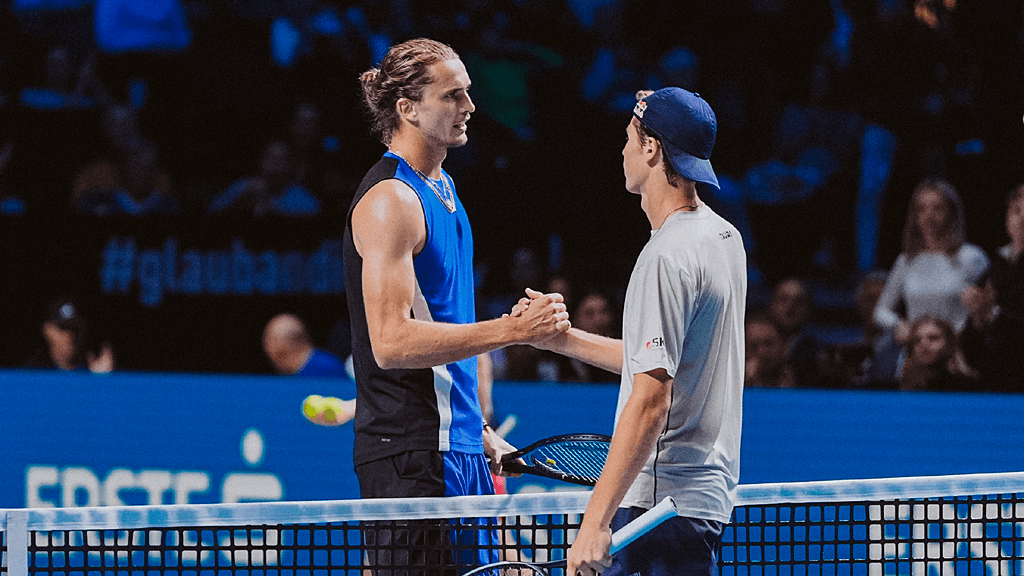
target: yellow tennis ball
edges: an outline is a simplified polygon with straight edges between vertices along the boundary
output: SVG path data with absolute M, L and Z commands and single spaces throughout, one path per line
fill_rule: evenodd
M 325 399 L 318 395 L 309 395 L 303 402 L 302 410 L 305 417 L 311 421 L 317 418 L 324 410 L 324 405 Z
M 323 411 L 324 419 L 332 423 L 336 422 L 338 417 L 342 415 L 344 411 L 340 399 L 335 397 L 326 397 L 322 399 L 323 401 Z

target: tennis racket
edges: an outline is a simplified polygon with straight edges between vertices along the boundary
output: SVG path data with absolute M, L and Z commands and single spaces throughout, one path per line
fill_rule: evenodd
M 614 554 L 667 519 L 678 515 L 678 511 L 674 502 L 671 497 L 665 497 L 661 502 L 612 534 L 611 538 L 610 553 Z M 535 575 L 548 576 L 552 568 L 564 568 L 566 564 L 566 559 L 552 561 L 536 563 L 517 561 L 505 561 L 492 563 L 475 568 L 463 574 L 463 576 L 490 575 L 500 575 L 512 573 L 508 569 L 531 569 Z
M 580 485 L 593 486 L 599 477 L 606 461 L 611 439 L 609 436 L 594 434 L 570 434 L 550 437 L 536 442 L 525 448 L 505 455 L 502 459 L 502 468 L 510 472 L 531 474 L 555 479 Z

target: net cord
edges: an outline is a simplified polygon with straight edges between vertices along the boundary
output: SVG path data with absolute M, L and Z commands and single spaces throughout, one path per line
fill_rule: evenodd
M 11 518 L 24 518 L 24 528 L 30 531 L 132 529 L 195 526 L 304 524 L 372 520 L 400 520 L 484 516 L 510 517 L 584 512 L 591 492 L 585 488 L 563 491 L 529 494 L 406 499 L 390 498 L 386 499 L 280 502 L 56 508 L 0 509 L 0 530 L 17 531 Z M 830 502 L 871 501 L 1014 493 L 1024 492 L 1024 472 L 1005 473 L 759 484 L 740 485 L 737 490 L 735 506 L 807 502 L 826 503 Z
M 1004 473 L 972 474 L 941 476 L 882 478 L 788 483 L 772 483 L 743 485 L 738 488 L 735 506 L 747 506 L 807 502 L 822 503 L 918 499 L 962 496 L 1024 493 L 1024 472 Z
M 583 512 L 591 494 L 586 489 L 551 493 L 404 499 L 398 498 L 326 501 L 127 506 L 18 509 L 27 513 L 27 528 L 32 531 L 165 528 L 181 526 L 265 525 L 331 523 L 365 520 L 404 520 L 483 516 L 509 517 Z M 9 513 L 17 510 L 0 510 L 0 528 L 5 528 Z

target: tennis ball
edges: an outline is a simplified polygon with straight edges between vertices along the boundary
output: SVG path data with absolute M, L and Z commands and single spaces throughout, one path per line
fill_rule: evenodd
M 335 397 L 327 397 L 322 399 L 323 401 L 323 409 L 324 419 L 334 424 L 343 413 L 343 408 L 340 399 Z
M 311 395 L 304 399 L 302 407 L 302 412 L 306 418 L 312 421 L 316 419 L 324 410 L 325 399 L 318 395 Z

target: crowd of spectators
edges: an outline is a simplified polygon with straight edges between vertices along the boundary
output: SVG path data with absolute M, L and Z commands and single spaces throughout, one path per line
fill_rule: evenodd
M 340 223 L 359 178 L 384 149 L 370 134 L 359 104 L 356 78 L 397 41 L 424 35 L 448 42 L 460 53 L 474 81 L 470 143 L 445 160 L 475 224 L 481 317 L 501 313 L 527 284 L 565 291 L 576 322 L 595 322 L 592 331 L 614 335 L 621 293 L 633 258 L 645 240 L 635 199 L 623 191 L 617 156 L 635 90 L 675 84 L 700 92 L 717 112 L 719 130 L 714 159 L 722 190 L 701 192 L 710 205 L 741 229 L 749 254 L 748 383 L 774 386 L 928 387 L 937 363 L 954 370 L 956 387 L 1016 390 L 1024 374 L 1002 361 L 1020 355 L 1020 200 L 996 201 L 1024 181 L 1019 95 L 1024 91 L 1024 1 L 964 3 L 953 0 L 728 0 L 712 3 L 617 0 L 465 0 L 440 6 L 401 0 L 340 2 L 324 0 L 240 1 L 161 0 L 147 19 L 117 18 L 144 4 L 121 0 L 24 0 L 0 5 L 0 218 L 44 218 L 333 219 Z M 493 358 L 495 377 L 601 381 L 615 378 L 514 346 Z M 944 341 L 936 360 L 919 351 L 932 336 Z M 532 204 L 547 208 L 510 219 Z

